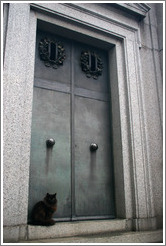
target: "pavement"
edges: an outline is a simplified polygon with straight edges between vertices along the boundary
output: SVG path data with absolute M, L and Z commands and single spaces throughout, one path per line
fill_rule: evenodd
M 116 243 L 147 243 L 145 244 L 152 243 L 157 243 L 160 245 L 165 245 L 162 243 L 163 237 L 163 231 L 161 230 L 158 230 L 154 231 L 132 232 L 123 232 L 125 231 L 119 232 L 112 232 L 93 234 L 89 235 L 84 235 L 68 237 L 60 237 L 43 239 L 35 240 L 18 241 L 17 243 L 36 244 L 34 243 L 41 244 L 49 244 L 47 243 L 56 244 L 62 244 L 67 243 L 71 244 L 84 243 L 105 243 L 109 244 Z

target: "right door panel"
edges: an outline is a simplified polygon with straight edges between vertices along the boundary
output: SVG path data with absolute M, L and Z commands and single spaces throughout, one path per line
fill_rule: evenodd
M 110 217 L 114 215 L 113 197 L 113 174 L 111 156 L 111 139 L 110 130 L 109 107 L 109 103 L 102 101 L 86 98 L 76 96 L 75 99 L 75 198 L 76 216 L 80 216 L 82 217 L 86 216 L 91 217 L 95 216 L 99 217 L 106 216 L 110 216 Z M 95 151 L 90 151 L 90 144 L 95 142 L 98 146 L 98 149 Z
M 113 177 L 113 169 L 111 145 L 111 132 L 110 109 L 110 101 L 108 79 L 108 61 L 107 52 L 99 48 L 79 43 L 74 43 L 74 79 L 75 87 L 74 112 L 75 110 L 74 119 L 75 153 L 75 211 L 76 217 L 85 218 L 114 218 L 115 213 L 114 208 Z M 97 60 L 92 61 L 94 55 L 100 58 L 103 64 L 102 73 L 95 79 L 91 76 L 87 76 L 86 72 L 81 70 L 80 61 L 80 54 L 89 54 L 88 63 L 87 67 L 94 71 L 97 67 Z M 90 151 L 90 146 L 92 142 L 98 145 L 98 149 L 95 151 Z

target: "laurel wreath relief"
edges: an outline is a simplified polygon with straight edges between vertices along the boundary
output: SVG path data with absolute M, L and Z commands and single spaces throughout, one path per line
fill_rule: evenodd
M 82 51 L 81 54 L 81 59 L 80 57 L 82 72 L 83 70 L 86 74 L 86 75 L 88 78 L 93 77 L 95 79 L 99 78 L 97 77 L 101 75 L 102 75 L 103 67 L 103 63 L 100 57 L 94 52 L 86 51 Z
M 43 38 L 39 43 L 39 51 L 40 59 L 44 61 L 45 66 L 49 67 L 51 66 L 55 69 L 56 69 L 61 65 L 63 65 L 63 61 L 64 61 L 66 57 L 65 50 L 63 44 L 59 41 L 51 40 L 47 38 Z

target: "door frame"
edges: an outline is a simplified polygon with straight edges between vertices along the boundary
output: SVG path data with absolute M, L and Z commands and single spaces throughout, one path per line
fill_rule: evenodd
M 109 52 L 109 59 L 110 81 L 112 109 L 112 121 L 113 143 L 115 194 L 115 198 L 116 218 L 123 218 L 132 219 L 133 227 L 137 229 L 144 228 L 155 228 L 155 223 L 154 210 L 151 179 L 151 168 L 148 162 L 148 152 L 146 144 L 145 120 L 143 108 L 142 89 L 141 84 L 142 84 L 140 60 L 140 36 L 138 23 L 136 22 L 129 25 L 123 24 L 93 12 L 88 11 L 93 17 L 95 22 L 86 20 L 86 17 L 79 16 L 79 7 L 66 4 L 60 4 L 55 6 L 54 4 L 30 4 L 31 8 L 31 15 L 33 15 L 33 21 L 37 21 L 35 25 L 46 22 L 52 31 L 58 30 L 59 35 L 64 35 L 64 33 L 73 37 L 78 40 L 83 38 L 89 42 L 94 42 L 102 48 L 107 48 Z M 81 10 L 86 13 L 86 8 Z

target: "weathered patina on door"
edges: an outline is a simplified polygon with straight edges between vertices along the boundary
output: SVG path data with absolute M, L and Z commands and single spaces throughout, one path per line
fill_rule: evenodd
M 108 82 L 108 68 L 107 51 L 51 34 L 38 31 L 36 45 L 36 55 L 34 85 L 32 124 L 30 177 L 29 200 L 29 215 L 33 205 L 44 197 L 47 192 L 52 193 L 57 193 L 58 207 L 55 217 L 56 221 L 65 220 L 94 219 L 107 218 L 114 218 L 113 164 L 112 162 L 111 139 L 110 104 L 110 96 Z M 61 57 L 62 63 L 57 60 L 61 53 Z M 42 45 L 46 45 L 45 50 Z M 43 49 L 45 53 L 42 56 Z

